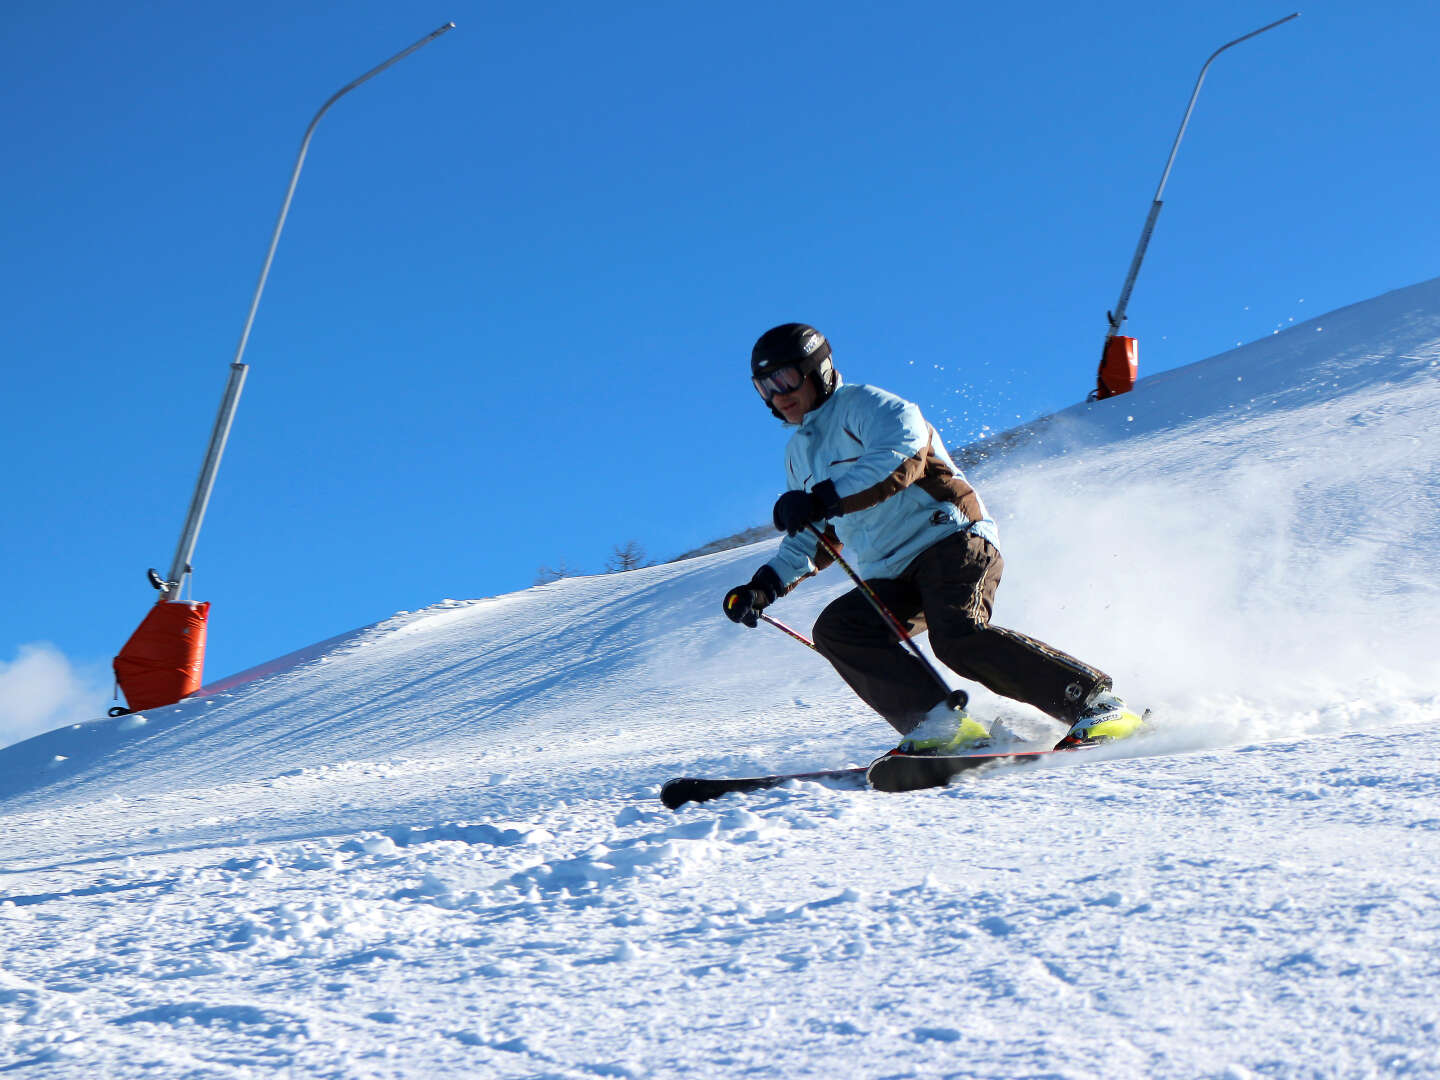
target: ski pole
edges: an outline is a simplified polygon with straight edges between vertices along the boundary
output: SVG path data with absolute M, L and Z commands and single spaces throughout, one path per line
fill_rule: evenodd
M 815 538 L 820 546 L 848 575 L 896 637 L 900 644 L 911 652 L 945 693 L 947 701 L 954 707 L 964 707 L 969 698 L 965 691 L 951 688 L 899 620 L 880 599 L 869 585 L 849 564 L 813 523 L 807 523 L 806 527 Z
M 758 613 L 759 619 L 773 626 L 814 651 L 818 651 L 817 645 L 802 634 L 776 619 L 762 613 Z

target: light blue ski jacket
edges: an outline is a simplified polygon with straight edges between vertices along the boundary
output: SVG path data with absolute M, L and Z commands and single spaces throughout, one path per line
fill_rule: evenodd
M 998 546 L 998 529 L 980 498 L 951 459 L 939 436 L 916 405 L 883 390 L 860 384 L 841 384 L 826 402 L 806 414 L 786 447 L 786 472 L 790 490 L 812 490 L 825 479 L 833 482 L 842 514 L 832 517 L 822 529 L 834 543 L 838 539 L 848 560 L 863 578 L 896 578 L 916 556 L 943 538 L 970 531 Z M 831 561 L 808 530 L 784 539 L 770 565 L 788 593 L 798 582 L 824 568 Z

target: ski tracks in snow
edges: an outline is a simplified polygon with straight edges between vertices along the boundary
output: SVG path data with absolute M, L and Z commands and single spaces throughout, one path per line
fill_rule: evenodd
M 181 1074 L 243 1075 L 246 1068 L 280 1068 L 361 1075 L 389 1073 L 396 1055 L 422 1054 L 429 1070 L 442 1061 L 467 1074 L 487 1061 L 504 1073 L 518 1068 L 556 1075 L 643 1075 L 615 1058 L 581 1063 L 545 1049 L 554 1042 L 552 1025 L 531 1020 L 535 983 L 560 983 L 579 974 L 598 992 L 610 992 L 608 969 L 629 968 L 651 952 L 628 927 L 651 932 L 660 918 L 650 905 L 635 902 L 633 886 L 650 878 L 665 885 L 714 870 L 726 849 L 758 844 L 789 831 L 786 822 L 735 807 L 693 822 L 631 804 L 605 823 L 556 810 L 556 831 L 536 823 L 438 822 L 293 843 L 246 846 L 232 857 L 197 865 L 194 848 L 127 859 L 114 868 L 90 867 L 87 885 L 25 891 L 23 871 L 12 873 L 0 903 L 0 926 L 44 965 L 27 976 L 0 969 L 0 1068 L 35 1064 L 131 1067 L 167 1048 L 153 1064 Z M 88 905 L 92 934 L 81 944 L 60 933 L 78 903 Z M 423 1008 L 411 992 L 393 992 L 417 979 L 432 985 Z M 32 870 L 33 877 L 78 879 L 78 872 Z M 474 1023 L 451 1023 L 474 1012 Z
M 535 805 L 523 821 L 502 817 L 507 784 L 474 790 L 475 817 L 444 816 L 347 832 L 321 812 L 319 835 L 243 842 L 201 845 L 159 815 L 126 844 L 136 855 L 6 871 L 0 882 L 0 932 L 13 948 L 0 966 L 0 1068 L 45 1063 L 47 1076 L 142 1071 L 158 1076 L 333 1075 L 398 1076 L 911 1075 L 1296 1075 L 1296 1061 L 1331 1063 L 1303 1075 L 1373 1075 L 1440 1068 L 1433 1046 L 1440 894 L 1430 869 L 1440 850 L 1440 783 L 1433 732 L 1421 730 L 1014 772 L 938 791 L 899 796 L 798 784 L 672 814 L 647 789 Z M 286 790 L 315 795 L 325 775 Z M 327 776 L 348 791 L 353 769 Z

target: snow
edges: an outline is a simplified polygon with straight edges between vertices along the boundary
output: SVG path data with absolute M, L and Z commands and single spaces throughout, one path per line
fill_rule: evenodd
M 60 728 L 0 751 L 0 1069 L 47 1077 L 661 1077 L 1359 1077 L 1440 1075 L 1440 755 L 1437 610 L 1440 490 L 1434 417 L 1440 404 L 1440 280 L 1379 297 L 993 440 L 971 475 L 1000 519 L 1008 570 L 995 617 L 1108 668 L 1131 701 L 1155 707 L 1164 727 L 1144 744 L 897 796 L 800 784 L 666 812 L 655 795 L 667 777 L 862 765 L 889 736 L 814 655 L 770 629 L 742 630 L 720 616 L 719 597 L 764 558 L 773 541 L 625 574 L 566 579 L 510 596 L 436 603 L 277 660 L 176 707 Z M 848 582 L 832 570 L 780 603 L 775 614 L 802 628 Z M 974 709 L 1037 737 L 1057 730 L 1041 715 L 977 692 Z

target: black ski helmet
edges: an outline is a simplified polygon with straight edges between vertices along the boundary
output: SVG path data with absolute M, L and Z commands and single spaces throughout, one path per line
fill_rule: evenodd
M 751 357 L 752 379 L 758 380 L 786 367 L 794 367 L 804 376 L 813 379 L 817 392 L 817 406 L 827 400 L 839 384 L 839 376 L 831 360 L 831 347 L 825 337 L 815 327 L 802 323 L 787 323 L 775 327 L 762 334 L 753 347 Z M 770 404 L 771 413 L 780 418 L 784 417 Z

